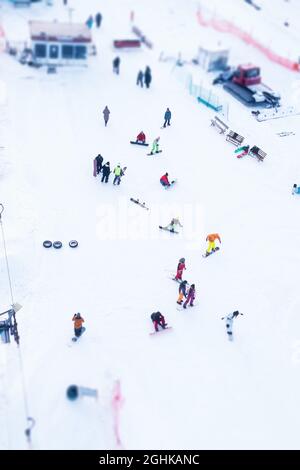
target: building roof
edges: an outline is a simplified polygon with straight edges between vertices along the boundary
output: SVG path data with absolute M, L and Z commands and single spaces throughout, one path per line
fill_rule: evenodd
M 62 23 L 55 21 L 51 22 L 41 21 L 30 21 L 29 24 L 30 31 L 30 35 L 32 40 L 56 41 L 65 42 L 91 42 L 92 39 L 90 31 L 86 24 L 82 23 Z

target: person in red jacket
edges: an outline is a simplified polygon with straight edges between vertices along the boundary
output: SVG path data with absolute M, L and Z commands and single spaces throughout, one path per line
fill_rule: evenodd
M 146 139 L 146 137 L 143 131 L 141 131 L 136 138 L 136 142 L 139 143 L 137 142 L 145 143 Z
M 182 278 L 183 270 L 187 269 L 186 268 L 185 263 L 185 258 L 181 258 L 179 261 L 177 268 L 177 272 L 175 277 L 174 280 L 182 282 Z
M 166 186 L 170 186 L 170 183 L 168 177 L 168 173 L 166 173 L 160 178 L 160 182 L 164 187 Z

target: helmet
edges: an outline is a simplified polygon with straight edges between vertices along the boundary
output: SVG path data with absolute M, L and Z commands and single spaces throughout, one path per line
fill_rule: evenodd
M 185 262 L 185 258 L 180 258 L 179 262 L 184 263 Z
M 79 318 L 80 318 L 80 313 L 76 313 L 76 317 Z

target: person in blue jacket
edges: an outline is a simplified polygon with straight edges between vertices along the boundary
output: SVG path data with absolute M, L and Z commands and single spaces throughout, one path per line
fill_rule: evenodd
M 163 127 L 166 127 L 166 125 L 170 126 L 171 114 L 171 112 L 168 107 L 167 109 L 164 116 L 165 121 Z
M 292 194 L 300 194 L 300 186 L 299 186 L 296 184 L 293 185 Z

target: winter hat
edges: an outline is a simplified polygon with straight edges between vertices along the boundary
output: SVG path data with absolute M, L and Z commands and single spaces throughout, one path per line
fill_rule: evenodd
M 181 258 L 180 257 L 179 262 L 184 263 L 185 262 L 185 258 Z

